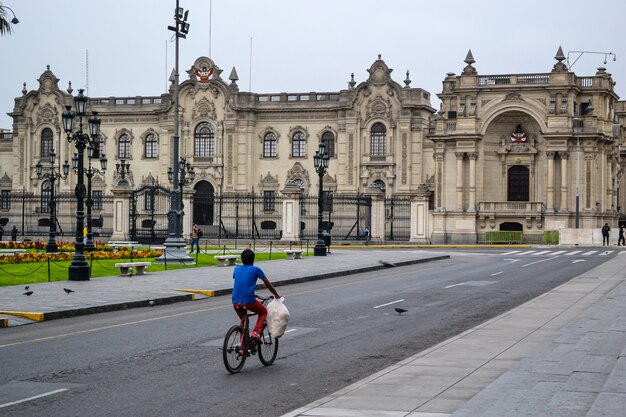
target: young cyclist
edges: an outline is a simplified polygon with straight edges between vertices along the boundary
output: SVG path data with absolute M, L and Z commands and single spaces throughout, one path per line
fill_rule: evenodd
M 267 314 L 267 310 L 263 303 L 255 298 L 255 292 L 257 279 L 261 279 L 269 290 L 277 299 L 281 297 L 260 267 L 254 266 L 255 253 L 249 249 L 245 249 L 241 254 L 241 258 L 243 265 L 237 265 L 234 270 L 233 276 L 234 280 L 232 295 L 232 305 L 241 320 L 247 313 L 240 307 L 244 307 L 258 315 L 256 323 L 252 335 L 252 337 L 258 340 L 262 332 Z

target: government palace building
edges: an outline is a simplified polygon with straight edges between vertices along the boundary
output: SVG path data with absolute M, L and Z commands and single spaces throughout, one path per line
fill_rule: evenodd
M 602 66 L 595 74 L 577 75 L 569 70 L 559 47 L 553 65 L 536 73 L 483 75 L 470 50 L 456 73 L 442 74 L 441 107 L 433 108 L 430 92 L 414 86 L 408 72 L 397 75 L 379 55 L 365 72 L 351 75 L 344 90 L 329 92 L 252 93 L 240 91 L 235 67 L 227 74 L 208 57 L 200 57 L 181 73 L 179 97 L 180 156 L 184 158 L 182 195 L 184 236 L 188 239 L 192 224 L 197 223 L 207 238 L 253 238 L 281 241 L 317 238 L 318 206 L 322 208 L 324 230 L 336 241 L 362 240 L 364 227 L 370 228 L 373 242 L 403 241 L 430 244 L 463 244 L 483 242 L 488 231 L 520 231 L 528 243 L 542 242 L 546 232 L 567 229 L 599 229 L 605 222 L 616 228 L 626 204 L 625 153 L 626 104 L 614 93 L 615 81 Z M 84 127 L 94 111 L 101 120 L 99 137 L 90 144 L 96 159 L 85 158 L 85 172 L 89 178 L 88 202 L 95 239 L 161 242 L 166 238 L 172 167 L 179 170 L 179 161 L 173 161 L 175 126 L 175 81 L 172 77 L 169 92 L 156 96 L 116 97 L 88 97 Z M 12 128 L 0 134 L 0 222 L 6 233 L 16 224 L 21 237 L 44 240 L 53 221 L 60 239 L 73 240 L 76 226 L 76 168 L 71 167 L 76 148 L 63 129 L 62 115 L 78 93 L 47 67 L 32 90 L 25 85 L 11 112 Z M 320 175 L 313 163 L 321 144 L 329 157 L 328 169 Z M 104 154 L 108 163 L 105 171 L 96 156 Z M 63 175 L 65 160 L 71 165 L 67 176 Z M 56 210 L 56 219 L 51 220 L 50 210 Z

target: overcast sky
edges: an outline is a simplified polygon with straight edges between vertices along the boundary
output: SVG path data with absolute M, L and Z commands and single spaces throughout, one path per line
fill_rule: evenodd
M 604 63 L 605 55 L 585 53 L 571 69 L 580 75 L 593 75 L 599 66 L 605 66 L 616 82 L 616 92 L 626 100 L 626 1 L 539 0 L 513 1 L 502 0 L 446 1 L 398 0 L 180 0 L 180 5 L 189 11 L 190 34 L 180 44 L 181 81 L 197 57 L 209 55 L 222 70 L 226 82 L 233 66 L 238 70 L 240 90 L 260 93 L 326 91 L 344 90 L 353 72 L 358 83 L 367 77 L 367 70 L 379 54 L 394 71 L 391 76 L 402 85 L 406 71 L 410 70 L 411 87 L 420 87 L 432 93 L 432 106 L 440 107 L 436 95 L 447 72 L 461 73 L 468 49 L 472 50 L 479 75 L 550 72 L 559 44 L 572 63 L 580 55 L 572 51 L 614 52 L 618 58 Z M 29 91 L 38 88 L 37 80 L 49 64 L 63 90 L 71 80 L 74 90 L 86 87 L 88 70 L 88 92 L 91 97 L 158 95 L 166 91 L 168 76 L 174 66 L 174 43 L 166 27 L 172 24 L 176 0 L 2 0 L 3 4 L 12 8 L 20 21 L 11 35 L 0 37 L 0 128 L 12 128 L 12 119 L 5 114 L 13 110 L 14 98 L 20 96 L 24 81 Z

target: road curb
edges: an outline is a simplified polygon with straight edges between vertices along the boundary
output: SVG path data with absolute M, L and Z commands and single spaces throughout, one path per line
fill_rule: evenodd
M 23 317 L 29 317 L 24 314 L 37 314 L 38 321 L 46 321 L 99 313 L 123 310 L 133 308 L 170 304 L 178 302 L 191 301 L 195 299 L 195 294 L 201 294 L 210 297 L 215 297 L 227 295 L 232 293 L 232 288 L 224 288 L 215 290 L 189 289 L 176 289 L 173 291 L 178 291 L 189 292 L 187 294 L 145 299 L 141 300 L 86 307 L 57 311 L 38 313 L 11 311 L 5 311 L 1 313 L 5 314 Z M 451 255 L 441 255 L 431 257 L 398 262 L 393 263 L 381 261 L 379 265 L 365 267 L 307 276 L 273 282 L 275 287 L 319 280 L 368 272 L 394 267 L 406 266 L 440 260 L 449 259 Z M 260 289 L 265 288 L 264 284 L 260 284 L 256 287 Z

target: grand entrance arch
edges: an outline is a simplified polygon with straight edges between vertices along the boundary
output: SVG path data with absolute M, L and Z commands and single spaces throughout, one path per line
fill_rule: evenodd
M 214 223 L 215 202 L 214 189 L 213 185 L 207 181 L 199 181 L 194 188 L 195 192 L 193 199 L 193 223 L 200 225 L 213 225 Z

